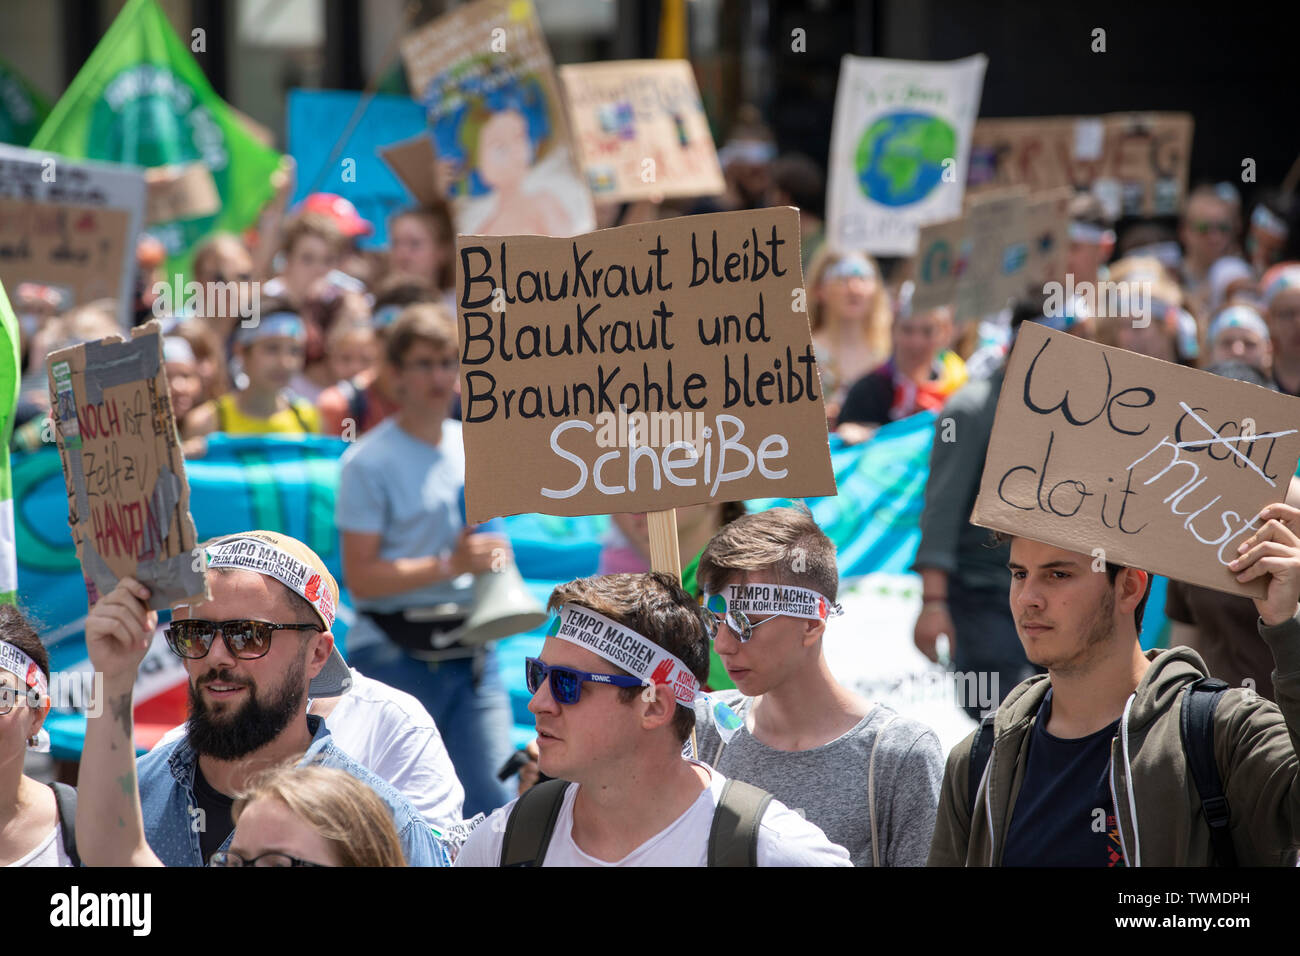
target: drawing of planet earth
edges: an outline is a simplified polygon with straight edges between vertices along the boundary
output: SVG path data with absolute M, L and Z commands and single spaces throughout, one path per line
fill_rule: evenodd
M 936 116 L 918 112 L 895 112 L 880 117 L 865 130 L 859 142 L 855 158 L 855 170 L 860 188 L 867 198 L 891 207 L 910 205 L 923 200 L 942 180 L 944 159 L 955 158 L 956 134 L 950 125 Z

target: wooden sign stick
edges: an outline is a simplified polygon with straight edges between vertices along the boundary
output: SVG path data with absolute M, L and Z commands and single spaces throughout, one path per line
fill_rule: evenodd
M 661 511 L 649 512 L 647 516 L 652 570 L 672 573 L 680 582 L 682 573 L 677 530 L 675 508 Z

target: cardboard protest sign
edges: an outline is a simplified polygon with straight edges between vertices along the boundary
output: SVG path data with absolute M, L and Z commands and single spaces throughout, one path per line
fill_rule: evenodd
M 1069 207 L 1074 191 L 1067 186 L 1029 196 L 1024 212 L 1028 253 L 1025 274 L 1027 284 L 1036 286 L 1058 279 L 1068 272 L 1069 232 Z
M 64 157 L 0 144 L 0 280 L 10 289 L 27 280 L 58 287 L 74 306 L 101 298 L 116 298 L 121 324 L 129 327 L 133 303 L 134 251 L 145 208 L 146 190 L 143 172 L 127 167 L 69 160 Z
M 973 124 L 977 115 L 987 57 L 980 55 L 946 63 L 876 59 L 846 55 L 842 60 L 832 133 L 828 173 L 827 240 L 835 245 L 887 255 L 911 255 L 917 251 L 918 227 L 960 216 Z
M 1024 189 L 1002 191 L 970 199 L 965 217 L 921 228 L 919 235 L 916 287 L 910 304 L 914 313 L 947 304 L 953 304 L 957 321 L 976 320 L 1005 306 L 1008 300 L 1023 293 L 1027 274 L 1029 228 L 1026 216 L 1027 205 Z
M 971 191 L 994 186 L 1024 185 L 1035 191 L 1068 186 L 1077 191 L 1092 191 L 1114 218 L 1123 215 L 1171 215 L 1180 210 L 1187 191 L 1193 124 L 1190 113 L 1120 113 L 1101 116 L 983 119 L 975 124 L 968 187 Z
M 379 151 L 381 159 L 418 202 L 425 205 L 431 205 L 441 201 L 447 190 L 445 186 L 439 183 L 437 175 L 436 158 L 432 142 L 427 135 L 423 134 L 388 145 Z
M 725 182 L 690 63 L 684 60 L 640 60 L 580 64 L 560 67 L 579 155 L 593 197 L 604 200 L 627 201 L 642 199 L 718 195 L 725 191 Z
M 69 520 L 90 603 L 112 590 L 121 576 L 132 575 L 151 589 L 150 607 L 159 609 L 205 596 L 204 562 L 189 509 L 189 492 L 162 360 L 160 326 L 152 322 L 134 330 L 129 342 L 115 337 L 53 352 L 47 358 L 52 411 L 66 483 Z
M 371 96 L 356 122 L 349 124 L 365 94 L 351 91 L 295 89 L 288 93 L 287 138 L 288 151 L 298 163 L 298 182 L 292 202 L 299 202 L 313 191 L 328 191 L 351 200 L 360 215 L 373 224 L 375 232 L 358 240 L 362 248 L 381 248 L 387 245 L 387 220 L 392 214 L 424 198 L 413 191 L 410 195 L 382 157 L 387 146 L 418 135 L 428 150 L 427 169 L 432 172 L 433 158 L 423 107 L 408 97 L 378 94 Z
M 1040 541 L 1229 593 L 1260 597 L 1266 588 L 1259 580 L 1241 586 L 1225 565 L 1236 557 L 1236 547 L 1260 526 L 1253 519 L 1265 505 L 1283 500 L 1300 455 L 1300 400 L 1251 385 L 1091 342 L 1030 322 L 1021 327 L 1005 376 L 972 523 Z
M 569 126 L 549 50 L 530 0 L 477 0 L 457 8 L 406 37 L 400 44 L 409 82 L 417 100 L 425 106 L 434 148 L 459 232 L 492 235 L 528 234 L 570 236 L 595 228 L 592 200 L 577 166 Z
M 151 224 L 211 215 L 219 211 L 221 203 L 212 174 L 204 162 L 197 161 L 187 164 L 151 168 L 145 171 L 147 194 L 146 223 Z
M 823 398 L 811 342 L 802 285 L 797 209 L 788 207 L 672 219 L 599 231 L 575 238 L 458 236 L 458 300 L 468 520 L 526 512 L 573 515 L 659 510 L 703 502 L 771 496 L 834 495 Z

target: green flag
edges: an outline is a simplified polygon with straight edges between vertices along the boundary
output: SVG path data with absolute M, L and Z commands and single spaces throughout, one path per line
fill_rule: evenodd
M 186 44 L 173 31 L 156 0 L 129 0 L 38 132 L 30 147 L 62 154 L 75 159 L 97 159 L 149 167 L 203 160 L 211 171 L 223 205 L 217 214 L 150 226 L 149 231 L 163 242 L 169 254 L 168 272 L 187 272 L 192 250 L 202 239 L 216 231 L 241 232 L 252 224 L 274 191 L 270 178 L 281 160 L 280 154 L 258 142 L 228 106 L 215 94 Z
M 49 104 L 40 93 L 6 62 L 0 59 L 0 142 L 26 147 L 50 111 Z
M 0 603 L 15 603 L 17 587 L 15 529 L 9 459 L 9 444 L 13 429 L 18 398 L 21 373 L 18 324 L 2 284 L 0 284 Z

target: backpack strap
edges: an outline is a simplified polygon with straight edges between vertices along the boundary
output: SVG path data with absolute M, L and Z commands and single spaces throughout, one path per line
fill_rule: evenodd
M 1209 830 L 1214 857 L 1220 867 L 1237 867 L 1237 861 L 1229 827 L 1229 808 L 1214 754 L 1213 735 L 1213 718 L 1219 700 L 1229 687 L 1225 682 L 1212 678 L 1201 678 L 1188 687 L 1180 707 L 1180 732 L 1185 758 L 1195 784 Z
M 560 779 L 551 779 L 534 785 L 519 798 L 508 818 L 504 834 L 499 865 L 503 867 L 539 867 L 544 860 L 563 801 L 568 782 Z
M 49 784 L 55 795 L 57 816 L 64 848 L 73 866 L 81 867 L 81 861 L 76 848 L 76 830 L 75 825 L 76 817 L 77 793 L 74 788 L 60 782 L 53 782 Z
M 990 713 L 983 718 L 972 740 L 970 750 L 968 774 L 968 814 L 973 818 L 979 785 L 992 752 L 994 739 L 993 734 L 993 723 L 994 713 Z
M 761 819 L 773 798 L 771 794 L 742 781 L 727 779 L 713 818 L 709 837 L 707 866 L 712 867 L 757 867 L 757 846 Z
M 358 435 L 363 429 L 365 416 L 367 411 L 368 402 L 365 390 L 356 386 L 350 379 L 346 384 L 350 390 L 348 401 L 349 415 L 355 423 Z
M 302 431 L 310 436 L 315 433 L 313 428 L 308 420 L 304 411 L 304 405 L 311 407 L 302 400 L 297 398 L 291 398 L 289 404 L 290 408 Z

